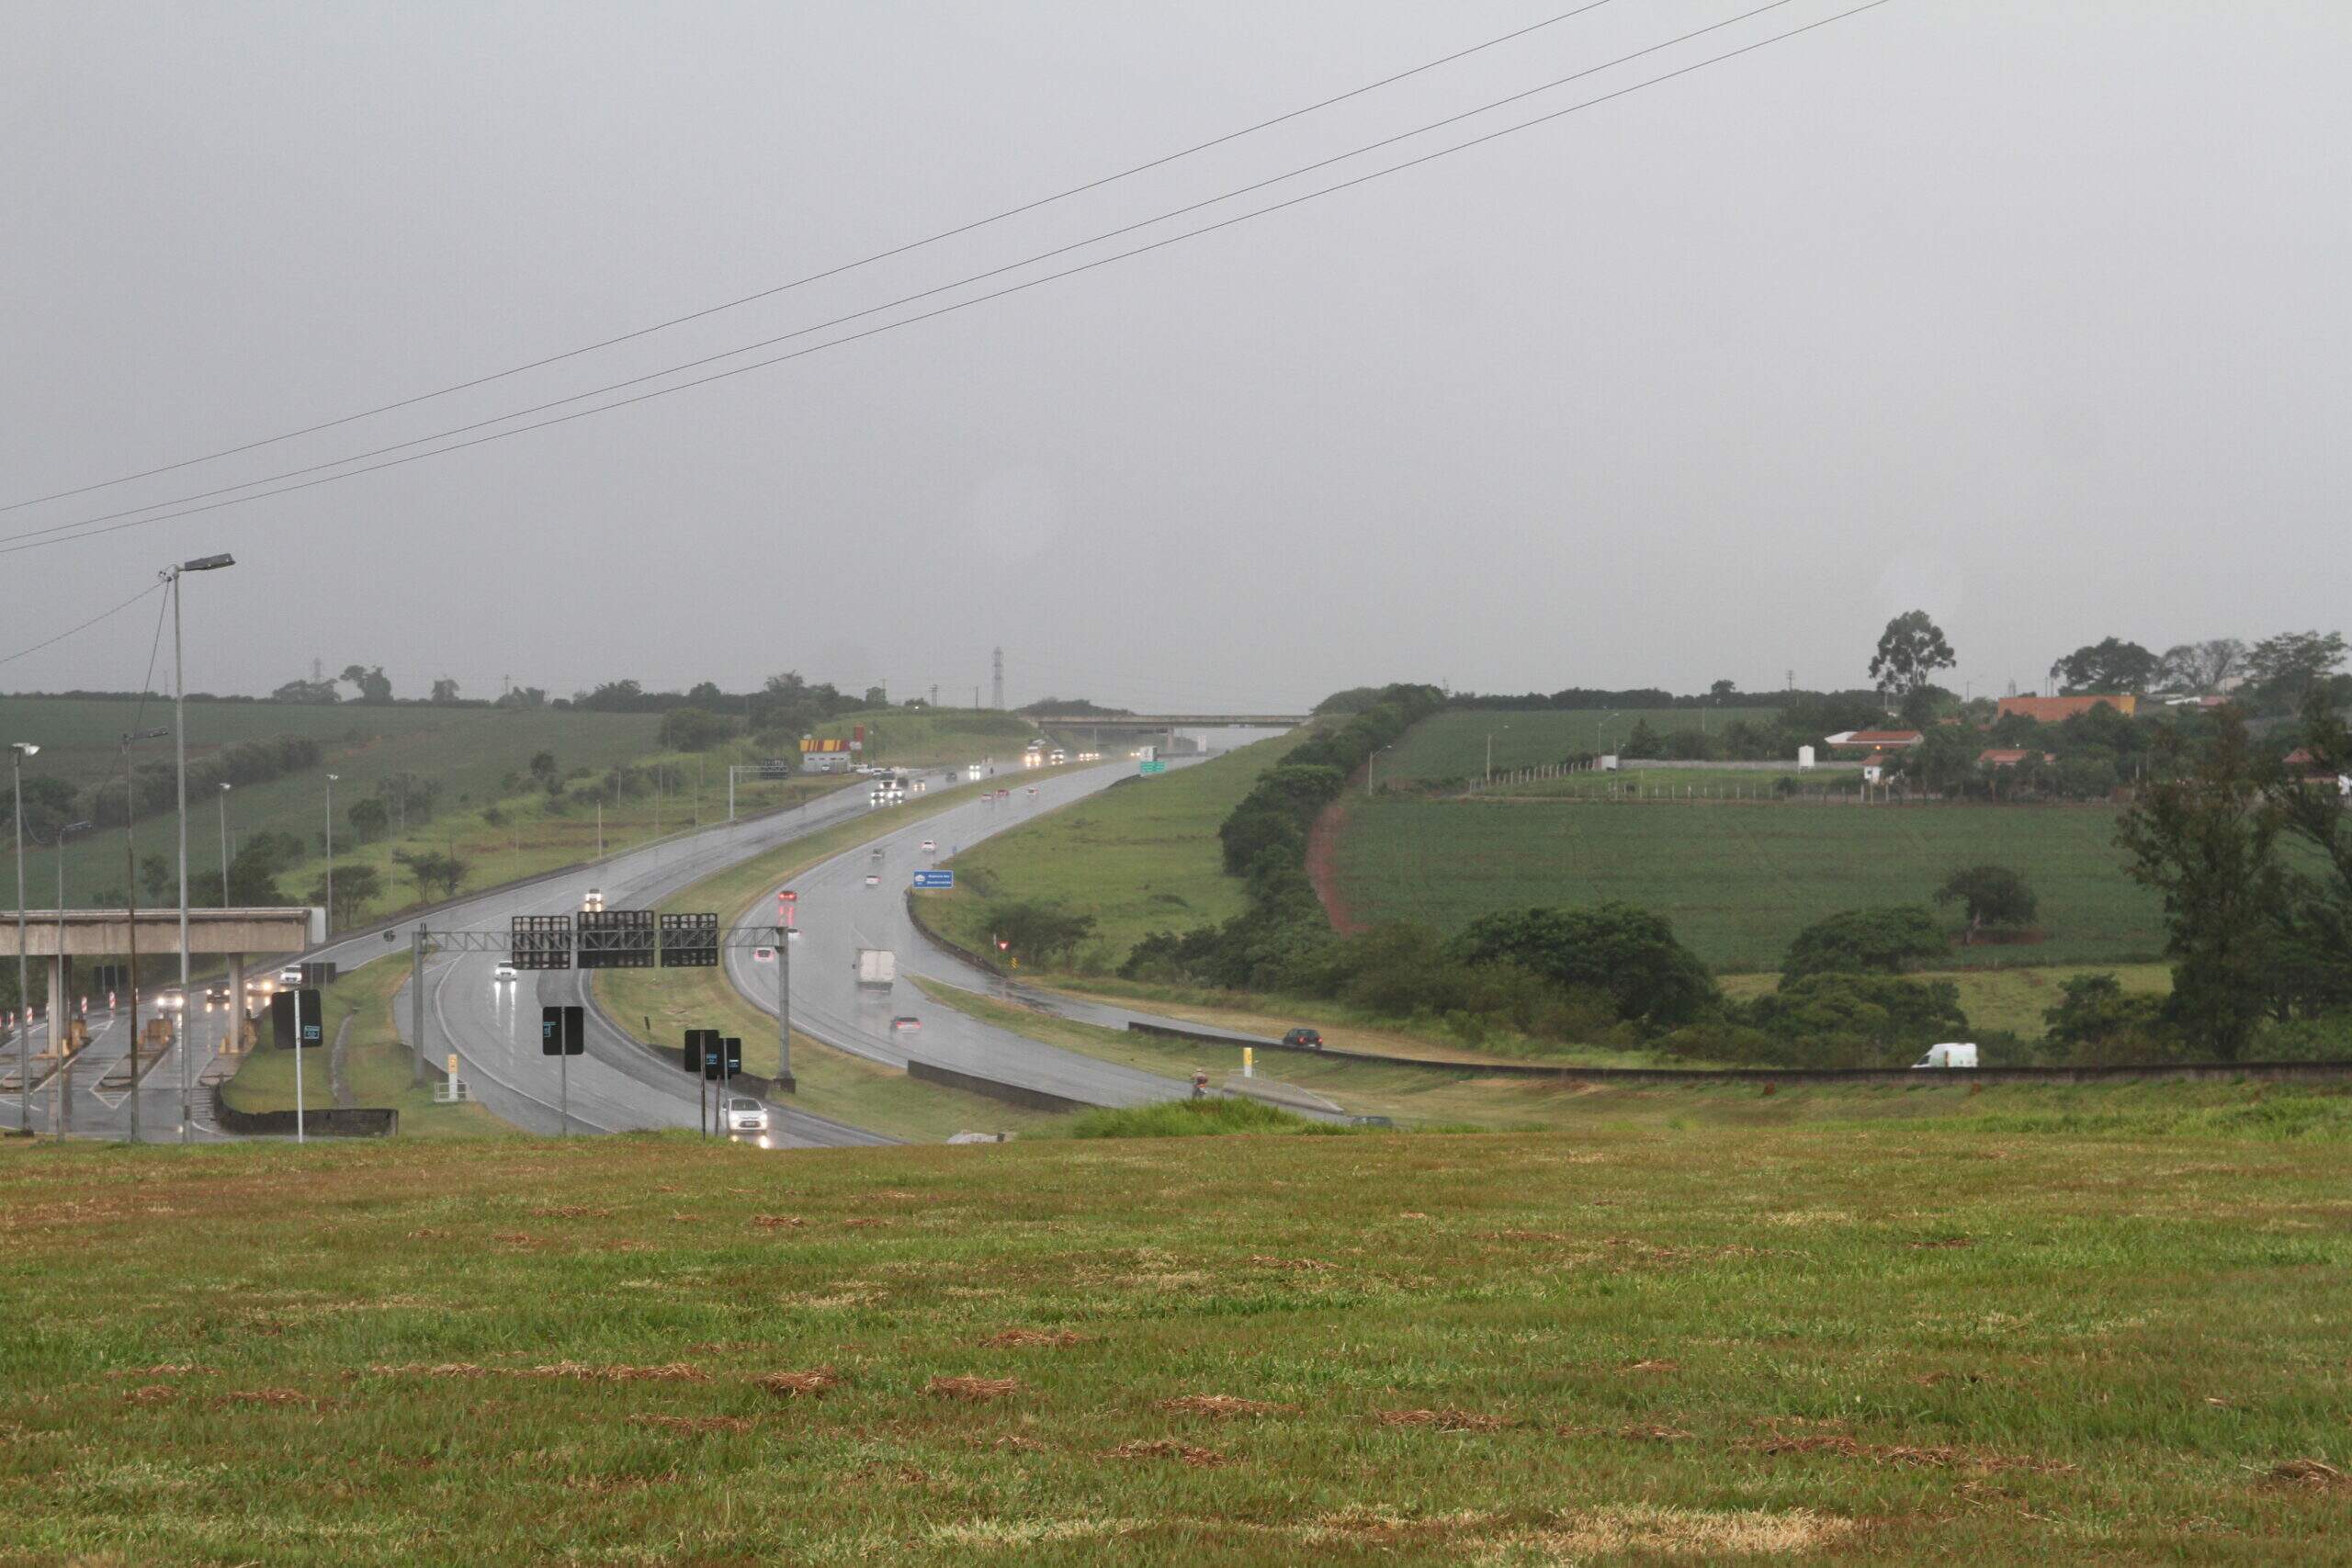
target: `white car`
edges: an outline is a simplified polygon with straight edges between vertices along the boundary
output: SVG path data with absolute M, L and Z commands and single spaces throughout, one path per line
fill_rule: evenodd
M 929 839 L 921 840 L 921 851 L 927 853 L 935 852 L 935 840 Z
M 773 963 L 775 959 L 775 948 L 763 946 L 752 949 L 752 961 L 756 963 Z
M 518 977 L 518 973 L 514 964 L 510 961 L 500 961 L 493 968 L 493 984 L 514 982 Z
M 605 908 L 605 899 L 600 888 L 592 887 L 585 890 L 582 904 L 582 912 L 603 912 Z
M 877 873 L 868 873 L 864 880 L 868 886 L 878 886 L 880 878 Z
M 300 987 L 302 981 L 302 973 L 300 965 L 292 965 L 282 969 L 278 974 L 277 984 L 281 989 Z
M 736 1095 L 728 1097 L 725 1112 L 727 1132 L 730 1137 L 750 1137 L 765 1145 L 771 1132 L 771 1122 L 767 1108 L 759 1100 L 747 1096 Z

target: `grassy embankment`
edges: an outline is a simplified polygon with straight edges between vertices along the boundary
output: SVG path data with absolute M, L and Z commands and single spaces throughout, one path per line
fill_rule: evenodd
M 345 1043 L 345 1064 L 354 1105 L 399 1110 L 401 1134 L 413 1136 L 503 1133 L 506 1126 L 478 1104 L 436 1105 L 430 1089 L 414 1089 L 413 1058 L 398 1032 L 392 1009 L 405 995 L 412 966 L 406 960 L 385 957 L 321 989 L 324 1045 L 300 1053 L 303 1102 L 311 1111 L 334 1104 L 331 1069 L 332 1047 L 346 1018 L 351 1023 Z M 231 1109 L 250 1112 L 295 1109 L 295 1052 L 268 1045 L 269 1024 L 266 1014 L 260 1024 L 261 1043 L 248 1055 L 222 1092 Z
M 1645 722 L 1660 736 L 1682 730 L 1721 732 L 1736 719 L 1762 725 L 1778 716 L 1775 708 L 1452 711 L 1438 712 L 1413 728 L 1380 761 L 1380 778 L 1402 781 L 1469 780 L 1483 777 L 1487 766 L 1488 737 L 1492 736 L 1492 765 L 1497 773 L 1560 763 L 1574 756 L 1620 750 L 1637 723 Z
M 2306 1092 L 2147 1086 L 2113 1091 L 1912 1090 L 1950 1114 L 1815 1120 L 1790 1113 L 1826 1097 L 1597 1093 L 1574 1135 L 1239 1137 L 765 1154 L 669 1135 L 195 1148 L 0 1145 L 8 1475 L 0 1557 L 28 1562 L 389 1564 L 428 1562 L 1362 1562 L 2186 1561 L 2251 1564 L 2340 1562 L 2352 1528 L 2339 1281 L 2352 1263 L 2346 1100 Z
M 1276 737 L 1162 775 L 1132 777 L 1093 796 L 983 841 L 950 860 L 959 884 L 954 891 L 925 899 L 925 919 L 933 929 L 975 952 L 989 947 L 992 911 L 1012 901 L 1040 901 L 1094 919 L 1096 935 L 1078 952 L 1076 968 L 1097 975 L 1114 969 L 1136 942 L 1152 932 L 1216 923 L 1244 909 L 1243 885 L 1223 873 L 1216 827 L 1252 786 L 1260 772 L 1277 761 L 1296 741 Z M 1135 773 L 1132 761 L 1107 764 Z
M 964 1130 L 1017 1132 L 1046 1125 L 1056 1118 L 964 1092 L 916 1082 L 903 1073 L 831 1048 L 796 1031 L 791 1044 L 797 1089 L 792 1102 L 807 1111 L 910 1140 L 935 1140 Z M 626 1028 L 644 1030 L 664 1051 L 678 1046 L 687 1027 L 712 1027 L 742 1039 L 746 1072 L 771 1077 L 776 1069 L 775 1021 L 741 998 L 719 969 L 599 970 L 594 981 L 600 1002 Z M 909 804 L 854 819 L 707 877 L 656 906 L 661 911 L 716 911 L 724 925 L 732 924 L 750 904 L 797 873 L 875 837 L 936 813 L 1001 782 L 994 780 L 912 796 Z
M 2126 876 L 2112 811 L 2097 807 L 1939 807 L 1913 808 L 1801 806 L 1565 805 L 1550 807 L 1498 803 L 1382 799 L 1355 805 L 1337 856 L 1343 895 L 1356 919 L 1418 918 L 1451 931 L 1490 910 L 1621 899 L 1668 916 L 1680 939 L 1720 973 L 1774 970 L 1790 940 L 1804 926 L 1841 908 L 1927 901 L 1951 869 L 1987 861 L 2023 870 L 2040 896 L 2042 942 L 1954 951 L 1955 965 L 2110 964 L 2151 962 L 2162 953 L 2159 905 Z

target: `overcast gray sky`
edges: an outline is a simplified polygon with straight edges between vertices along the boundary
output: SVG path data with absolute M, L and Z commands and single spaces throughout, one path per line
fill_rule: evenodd
M 2345 624 L 2352 439 L 2351 6 L 2335 0 L 1894 0 L 1875 10 L 1458 155 L 1133 260 L 654 402 L 275 499 L 0 558 L 5 655 L 120 599 L 180 556 L 227 548 L 241 568 L 188 586 L 190 685 L 260 692 L 323 661 L 383 663 L 404 695 L 447 673 L 473 696 L 520 684 L 752 682 L 774 669 L 969 700 L 1001 642 L 1013 702 L 1052 692 L 1145 705 L 1281 706 L 1356 682 L 1434 678 L 1477 689 L 1857 683 L 1884 618 L 1923 605 L 1947 627 L 1974 691 L 2031 685 L 2059 652 L 2110 632 L 2151 643 Z M 426 391 L 769 287 L 1128 166 L 1569 9 L 1575 0 L 944 4 L 147 6 L 14 0 L 0 60 L 1 502 L 86 484 Z M 1459 63 L 1009 222 L 587 357 L 241 457 L 0 515 L 11 536 L 400 442 L 815 323 L 1165 211 L 1736 16 L 1761 0 L 1615 0 Z M 1445 131 L 998 281 L 1019 281 L 1545 112 L 1843 9 L 1853 0 L 1794 0 L 1751 20 Z M 135 685 L 153 621 L 141 610 L 0 670 L 7 689 Z

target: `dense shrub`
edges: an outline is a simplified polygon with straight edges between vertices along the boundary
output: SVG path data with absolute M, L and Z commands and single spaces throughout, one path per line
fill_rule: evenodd
M 1537 908 L 1494 913 L 1473 921 L 1452 943 L 1453 953 L 1468 964 L 1510 963 L 1565 987 L 1582 987 L 1609 995 L 1620 1018 L 1668 1028 L 1690 1021 L 1712 1006 L 1715 989 L 1702 964 L 1678 942 L 1665 918 L 1624 903 L 1606 902 L 1581 908 Z
M 1950 946 L 1932 912 L 1920 905 L 1845 910 L 1803 929 L 1791 943 L 1782 964 L 1783 980 L 1822 974 L 1895 974 L 1910 964 L 1946 956 Z

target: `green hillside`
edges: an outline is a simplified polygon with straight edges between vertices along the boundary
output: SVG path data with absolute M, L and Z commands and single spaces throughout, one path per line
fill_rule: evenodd
M 965 763 L 991 756 L 999 761 L 1017 761 L 1025 743 L 1039 732 L 1023 716 L 999 711 L 942 707 L 938 708 L 886 708 L 842 715 L 817 726 L 812 733 L 820 737 L 849 739 L 856 726 L 865 725 L 867 734 L 866 761 L 888 765 L 922 765 Z
M 1716 970 L 1777 970 L 1787 943 L 1803 926 L 1841 908 L 1927 901 L 1951 869 L 1987 861 L 2022 869 L 2040 896 L 2044 942 L 1973 950 L 1971 963 L 2108 964 L 2157 958 L 2163 946 L 2158 901 L 2126 876 L 2109 808 L 1945 806 L 1905 808 L 1815 805 L 1382 800 L 1353 804 L 1338 852 L 1339 889 L 1346 914 L 1357 923 L 1408 917 L 1453 930 L 1487 912 L 1532 905 L 1623 900 L 1666 914 L 1683 941 Z

